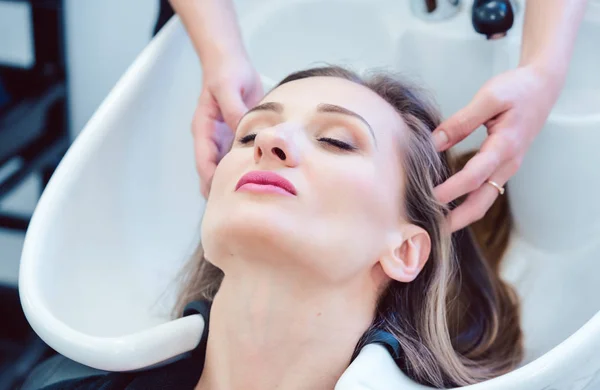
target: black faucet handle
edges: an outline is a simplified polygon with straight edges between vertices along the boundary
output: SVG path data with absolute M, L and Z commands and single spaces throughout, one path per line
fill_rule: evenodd
M 472 23 L 475 31 L 484 35 L 489 39 L 499 38 L 505 36 L 508 30 L 513 26 L 514 20 L 514 10 L 510 0 L 475 0 L 473 4 L 472 15 Z

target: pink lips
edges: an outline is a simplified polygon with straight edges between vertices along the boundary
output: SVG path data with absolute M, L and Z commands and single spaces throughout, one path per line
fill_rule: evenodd
M 252 171 L 241 177 L 236 186 L 236 191 L 243 191 L 265 193 L 276 193 L 286 195 L 296 195 L 296 189 L 292 183 L 276 173 L 268 171 Z

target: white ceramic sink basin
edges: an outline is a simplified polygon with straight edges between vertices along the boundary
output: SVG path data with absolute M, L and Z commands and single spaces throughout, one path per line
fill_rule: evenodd
M 22 259 L 20 284 L 23 306 L 31 325 L 44 340 L 63 355 L 93 367 L 117 371 L 138 369 L 157 364 L 195 347 L 204 323 L 200 318 L 169 320 L 175 276 L 194 248 L 204 203 L 198 191 L 189 126 L 202 81 L 199 64 L 179 20 L 173 20 L 132 65 L 72 146 L 40 200 L 27 235 Z M 476 386 L 471 389 L 597 389 L 600 366 L 600 304 L 600 206 L 596 199 L 600 190 L 600 105 L 600 51 L 595 50 L 600 26 L 595 11 L 598 1 L 590 0 L 590 14 L 585 20 L 564 94 L 519 171 L 509 185 L 515 228 L 511 247 L 505 259 L 505 275 L 517 288 L 523 300 L 523 324 L 526 336 L 527 364 L 510 374 Z M 379 67 L 400 71 L 430 88 L 447 116 L 466 105 L 481 85 L 495 74 L 514 66 L 518 62 L 520 16 L 508 38 L 490 43 L 474 32 L 470 24 L 467 1 L 461 13 L 447 22 L 427 23 L 413 18 L 407 1 L 387 0 L 321 1 L 239 0 L 238 7 L 244 37 L 251 57 L 269 87 L 293 70 L 325 63 L 349 65 L 358 70 Z M 337 387 L 341 389 L 421 388 L 407 379 L 380 349 L 370 347 L 348 370 Z M 480 130 L 460 146 L 461 150 L 477 147 L 485 133 Z

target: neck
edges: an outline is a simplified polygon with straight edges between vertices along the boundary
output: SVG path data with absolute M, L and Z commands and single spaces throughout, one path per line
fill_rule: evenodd
M 364 293 L 369 291 L 368 281 L 358 282 L 348 286 L 325 289 L 299 282 L 292 278 L 263 269 L 251 271 L 246 268 L 240 277 L 226 275 L 213 302 L 204 370 L 197 389 L 208 390 L 269 389 L 333 389 L 337 381 L 347 367 L 358 341 L 372 321 L 375 294 Z

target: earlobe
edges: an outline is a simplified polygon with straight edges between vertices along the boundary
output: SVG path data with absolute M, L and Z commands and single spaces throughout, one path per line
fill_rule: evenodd
M 431 246 L 430 238 L 427 232 L 423 229 L 412 224 L 411 227 L 405 230 L 404 234 L 400 234 L 390 241 L 389 249 L 385 255 L 381 258 L 380 263 L 384 271 L 390 278 L 398 281 L 407 283 L 413 281 L 419 274 L 429 257 Z

